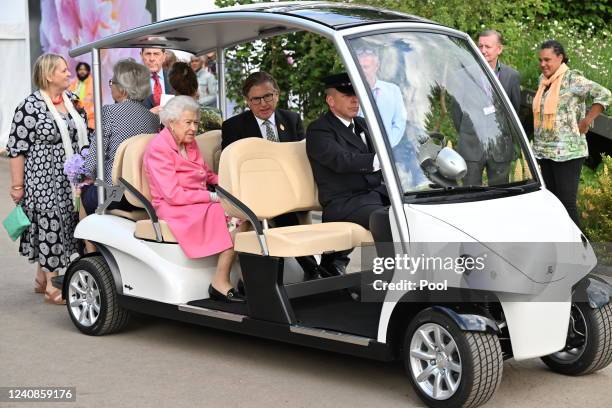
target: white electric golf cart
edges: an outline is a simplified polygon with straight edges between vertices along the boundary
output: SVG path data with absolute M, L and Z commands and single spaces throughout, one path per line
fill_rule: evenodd
M 162 47 L 196 53 L 217 52 L 222 116 L 227 117 L 224 49 L 274 36 L 309 31 L 333 43 L 358 95 L 392 205 L 371 215 L 369 230 L 348 222 L 327 223 L 313 222 L 276 229 L 267 221 L 289 211 L 315 212 L 321 209 L 304 142 L 274 143 L 256 137 L 238 141 L 220 153 L 220 130 L 196 137 L 204 159 L 220 173 L 219 189 L 227 213 L 249 221 L 253 230 L 235 235 L 235 249 L 239 255 L 233 273 L 235 282 L 241 275 L 248 301 L 241 305 L 210 300 L 206 291 L 216 267 L 216 257 L 187 259 L 165 222 L 156 216 L 142 169 L 142 155 L 153 135 L 137 135 L 122 144 L 116 156 L 112 175 L 103 174 L 102 148 L 98 150 L 98 191 L 101 204 L 96 213 L 79 222 L 75 236 L 93 242 L 99 251 L 74 260 L 60 282 L 70 318 L 81 332 L 91 335 L 111 334 L 127 326 L 130 310 L 270 339 L 385 361 L 402 359 L 416 393 L 430 407 L 476 407 L 489 401 L 500 383 L 504 359 L 541 358 L 554 371 L 571 375 L 587 374 L 606 367 L 612 360 L 612 288 L 603 280 L 589 274 L 597 263 L 591 245 L 543 183 L 519 120 L 498 80 L 466 34 L 414 16 L 362 6 L 315 2 L 255 4 L 168 20 L 120 33 L 70 51 L 73 57 L 92 51 L 97 115 L 97 143 L 101 145 L 100 84 L 100 49 Z M 305 281 L 293 258 L 353 249 L 348 274 Z M 379 61 L 375 74 L 379 83 L 400 90 L 395 99 L 381 99 L 366 82 L 368 71 L 359 58 L 369 54 Z M 142 212 L 107 211 L 106 206 L 123 195 Z M 389 121 L 390 112 L 398 109 L 401 120 Z M 114 186 L 103 183 L 112 177 Z

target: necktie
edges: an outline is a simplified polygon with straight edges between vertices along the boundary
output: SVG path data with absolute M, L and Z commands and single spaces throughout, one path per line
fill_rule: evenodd
M 376 87 L 377 88 L 373 88 L 373 94 L 376 101 L 377 101 L 380 93 L 380 88 Z
M 154 72 L 153 74 L 152 72 L 152 78 L 154 81 L 153 97 L 155 106 L 159 106 L 161 99 L 162 89 L 158 73 Z
M 275 133 L 271 123 L 269 120 L 265 120 L 264 123 L 266 127 L 266 139 L 270 141 L 276 142 L 280 142 L 276 134 Z
M 359 136 L 359 137 L 366 147 L 369 149 L 369 147 L 364 134 L 363 135 L 363 131 L 360 135 L 357 135 L 355 131 L 354 130 L 355 128 L 354 123 L 350 123 L 352 124 L 349 124 L 348 128 L 353 134 Z

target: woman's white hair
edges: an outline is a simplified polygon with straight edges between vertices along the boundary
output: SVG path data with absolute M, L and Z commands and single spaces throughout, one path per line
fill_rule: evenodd
M 182 96 L 176 96 L 171 99 L 166 104 L 161 110 L 159 114 L 161 122 L 168 128 L 170 122 L 178 120 L 185 111 L 195 112 L 198 115 L 200 107 L 193 97 L 181 95 Z

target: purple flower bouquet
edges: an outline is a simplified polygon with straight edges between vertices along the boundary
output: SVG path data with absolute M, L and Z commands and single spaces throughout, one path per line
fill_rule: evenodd
M 79 212 L 80 208 L 80 188 L 88 183 L 86 181 L 88 177 L 86 174 L 86 170 L 84 166 L 85 159 L 89 152 L 87 148 L 84 148 L 80 154 L 75 154 L 64 163 L 64 172 L 67 176 L 73 188 L 73 203 L 75 212 Z

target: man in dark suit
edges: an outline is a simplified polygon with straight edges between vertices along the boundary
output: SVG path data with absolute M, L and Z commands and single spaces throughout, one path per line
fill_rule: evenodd
M 141 56 L 143 63 L 151 71 L 151 89 L 152 93 L 149 97 L 145 99 L 144 104 L 148 109 L 159 106 L 160 104 L 162 94 L 172 94 L 173 92 L 171 85 L 169 84 L 167 72 L 162 69 L 166 54 L 164 49 L 154 48 L 141 48 Z
M 250 74 L 245 81 L 242 91 L 249 109 L 244 112 L 224 121 L 222 125 L 222 150 L 230 144 L 238 140 L 251 137 L 260 137 L 276 142 L 291 142 L 304 140 L 304 131 L 301 118 L 297 113 L 277 108 L 280 90 L 274 78 L 264 71 Z M 296 258 L 307 278 L 315 278 L 319 276 L 318 264 L 313 256 Z M 299 225 L 298 213 L 287 213 L 274 218 L 274 224 L 278 227 Z
M 485 30 L 479 34 L 478 43 L 478 47 L 492 69 L 497 76 L 501 84 L 508 96 L 512 105 L 517 113 L 519 112 L 521 99 L 520 82 L 520 74 L 515 70 L 499 61 L 499 56 L 503 50 L 503 39 L 501 33 L 495 30 Z
M 310 124 L 307 130 L 306 144 L 308 156 L 318 188 L 319 200 L 323 208 L 323 222 L 345 221 L 359 224 L 369 230 L 369 217 L 375 211 L 389 205 L 388 193 L 383 183 L 379 162 L 371 143 L 369 134 L 365 120 L 357 115 L 359 111 L 359 103 L 347 73 L 342 73 L 325 78 L 326 94 L 326 101 L 329 107 L 329 111 Z M 347 251 L 322 255 L 321 266 L 332 274 L 342 274 L 348 262 Z
M 511 162 L 515 157 L 515 151 L 511 131 L 503 128 L 507 125 L 493 98 L 493 92 L 488 81 L 482 73 L 466 68 L 454 76 L 457 83 L 475 83 L 474 93 L 455 95 L 452 118 L 459 135 L 457 151 L 466 160 L 467 172 L 463 180 L 463 185 L 483 185 L 483 170 L 486 169 L 488 185 L 492 186 L 508 183 Z M 498 78 L 517 113 L 520 107 L 520 76 L 517 71 L 499 62 L 499 55 L 503 52 L 502 38 L 500 33 L 494 30 L 486 30 L 479 34 L 478 44 L 480 51 L 491 68 Z
M 242 113 L 232 117 L 222 123 L 222 149 L 226 147 L 233 142 L 248 137 L 261 137 L 272 141 L 289 142 L 304 140 L 304 131 L 301 118 L 297 113 L 277 108 L 280 90 L 274 78 L 266 72 L 254 72 L 245 81 L 242 91 L 249 109 Z

